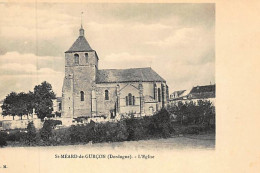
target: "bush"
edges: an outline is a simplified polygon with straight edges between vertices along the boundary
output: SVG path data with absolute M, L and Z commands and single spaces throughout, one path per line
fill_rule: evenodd
M 108 122 L 106 123 L 102 124 L 95 124 L 94 131 L 94 137 L 93 142 L 97 143 L 98 142 L 114 142 L 123 141 L 127 139 L 128 135 L 125 122 L 112 123 Z
M 57 125 L 62 125 L 62 121 L 58 120 L 45 120 L 44 124 L 45 122 L 50 123 L 50 124 L 53 128 Z
M 177 115 L 177 120 L 179 123 L 187 125 L 192 124 L 206 124 L 210 125 L 210 121 L 216 123 L 215 122 L 210 120 L 215 119 L 215 106 L 213 106 L 211 102 L 206 100 L 198 100 L 198 102 L 197 103 L 192 101 L 184 103 L 183 102 L 179 102 L 169 107 L 168 108 L 169 112 L 173 114 Z
M 36 139 L 37 135 L 36 133 L 36 129 L 33 122 L 30 122 L 27 127 L 26 141 L 28 145 L 32 145 L 36 143 Z
M 178 133 L 179 134 L 198 134 L 210 131 L 211 129 L 212 128 L 206 125 L 200 124 L 199 125 L 195 124 L 196 125 L 191 125 L 183 126 L 185 125 L 180 126 L 180 125 L 175 127 L 175 129 Z
M 25 140 L 26 139 L 26 135 L 28 135 L 24 132 L 20 132 L 19 130 L 14 130 L 16 131 L 12 131 L 8 134 L 7 139 L 7 141 L 13 141 L 13 142 L 17 141 L 21 142 Z
M 146 121 L 143 119 L 132 118 L 128 119 L 125 120 L 128 134 L 129 134 L 127 138 L 128 141 L 137 140 L 145 139 L 149 139 L 150 138 L 149 131 L 149 126 L 152 118 L 148 117 L 147 116 Z
M 74 143 L 80 142 L 87 143 L 92 140 L 93 140 L 93 136 L 94 136 L 93 134 L 94 130 L 90 125 L 84 126 L 77 125 L 77 126 L 74 125 L 69 128 L 71 142 Z
M 52 144 L 55 145 L 60 145 L 67 144 L 67 145 L 71 143 L 70 134 L 69 129 L 67 128 L 62 129 L 54 130 L 52 134 Z
M 7 138 L 8 134 L 5 132 L 0 132 L 0 147 L 6 146 L 7 144 Z
M 123 141 L 127 139 L 128 135 L 125 122 L 111 123 L 112 122 L 100 123 L 96 123 L 92 121 L 91 122 L 91 123 L 84 125 L 71 126 L 69 129 L 70 139 L 72 143 L 87 143 L 91 141 L 94 143 L 106 142 L 110 142 Z
M 152 121 L 149 127 L 150 131 L 150 134 L 154 136 L 161 137 L 165 138 L 170 137 L 171 133 L 175 132 L 174 131 L 173 126 L 172 126 L 169 112 L 165 109 L 163 109 L 160 111 L 152 117 Z
M 46 120 L 43 125 L 42 129 L 40 131 L 40 136 L 43 141 L 48 142 L 49 142 L 50 139 L 52 135 L 52 131 L 54 126 L 53 127 L 53 122 L 49 120 Z

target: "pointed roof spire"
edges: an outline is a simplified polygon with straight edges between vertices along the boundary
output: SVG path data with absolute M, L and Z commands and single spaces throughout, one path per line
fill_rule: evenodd
M 82 16 L 83 12 L 81 12 L 81 26 L 79 30 L 79 36 L 78 38 L 73 44 L 68 51 L 64 52 L 67 53 L 78 52 L 82 52 L 93 51 L 93 50 L 90 46 L 84 35 L 84 30 L 82 24 Z
M 81 27 L 79 31 L 79 36 L 84 36 L 84 30 L 82 24 L 82 18 L 83 12 L 81 12 Z

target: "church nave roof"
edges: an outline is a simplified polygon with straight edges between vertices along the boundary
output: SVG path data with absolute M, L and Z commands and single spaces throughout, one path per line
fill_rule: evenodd
M 98 70 L 97 74 L 97 78 L 96 82 L 99 83 L 115 83 L 120 82 L 118 83 L 125 82 L 140 82 L 138 81 L 147 82 L 155 82 L 153 81 L 160 82 L 164 82 L 166 81 L 151 68 L 149 67 L 145 68 L 140 68 L 120 69 L 106 69 Z

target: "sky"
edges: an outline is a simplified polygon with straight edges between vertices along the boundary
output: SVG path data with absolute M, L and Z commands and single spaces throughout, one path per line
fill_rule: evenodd
M 0 3 L 0 99 L 4 99 L 6 95 L 13 91 L 16 92 L 25 92 L 32 91 L 34 87 L 44 81 L 51 83 L 54 91 L 57 96 L 61 96 L 64 73 L 64 64 L 65 60 L 64 52 L 67 51 L 79 35 L 79 30 L 81 23 L 81 12 L 83 12 L 82 19 L 83 28 L 85 29 L 85 36 L 91 46 L 97 53 L 99 57 L 99 69 L 120 69 L 129 68 L 150 67 L 166 80 L 171 94 L 175 90 L 189 89 L 194 86 L 201 85 L 206 85 L 215 83 L 215 4 L 137 4 L 124 3 L 120 4 L 96 3 L 77 3 L 73 4 L 57 3 Z

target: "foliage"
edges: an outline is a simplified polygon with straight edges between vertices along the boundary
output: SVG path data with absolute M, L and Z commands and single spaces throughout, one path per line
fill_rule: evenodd
M 18 115 L 17 114 L 16 111 L 16 106 L 17 94 L 18 93 L 12 92 L 8 95 L 7 95 L 3 102 L 3 105 L 1 106 L 2 110 L 2 114 L 3 116 L 12 115 L 14 120 L 14 116 Z
M 26 141 L 28 145 L 30 145 L 34 144 L 36 142 L 37 132 L 36 134 L 36 129 L 33 122 L 30 122 L 27 126 L 27 131 L 26 138 L 27 136 Z
M 25 115 L 32 114 L 33 110 L 33 94 L 32 92 L 26 93 L 23 92 L 19 93 L 11 92 L 10 94 L 5 97 L 7 98 L 5 98 L 2 106 L 1 107 L 3 111 L 2 115 L 4 116 L 8 115 L 12 115 L 13 117 L 17 115 L 21 117 L 22 120 L 22 116 Z
M 38 133 L 35 128 L 33 123 L 29 123 L 27 129 L 27 134 L 23 132 L 18 131 L 9 134 L 1 137 L 1 141 L 16 141 L 23 142 L 26 138 L 26 145 L 31 145 L 35 144 L 40 145 L 64 145 L 81 143 L 85 144 L 91 142 L 96 143 L 105 142 L 132 141 L 156 138 L 167 138 L 172 135 L 181 134 L 196 134 L 214 131 L 215 129 L 209 124 L 209 120 L 215 118 L 215 107 L 210 102 L 204 101 L 199 101 L 198 104 L 192 102 L 188 103 L 179 103 L 170 107 L 161 110 L 152 116 L 135 118 L 133 115 L 131 118 L 127 118 L 117 122 L 96 123 L 92 120 L 89 124 L 74 125 L 68 128 L 58 129 L 55 130 L 55 126 L 63 123 L 58 120 L 45 120 L 43 127 Z M 177 115 L 177 122 L 172 118 L 172 114 Z
M 60 125 L 63 123 L 59 120 L 45 120 L 43 126 L 41 130 L 40 128 L 40 137 L 45 144 L 43 145 L 48 145 L 54 143 L 55 143 L 54 134 L 54 129 L 56 125 Z
M 56 125 L 62 125 L 62 121 L 58 120 L 54 120 L 50 119 L 52 120 L 45 120 L 45 122 L 48 121 L 51 125 L 53 129 Z
M 168 108 L 168 111 L 173 114 L 177 115 L 177 121 L 182 124 L 206 124 L 210 125 L 211 120 L 215 120 L 215 108 L 210 101 L 205 100 L 199 100 L 197 103 L 193 102 L 185 103 L 179 102 L 172 106 Z
M 39 118 L 43 120 L 46 116 L 50 116 L 53 110 L 53 104 L 52 99 L 56 98 L 55 97 L 55 95 L 53 91 L 52 92 L 52 88 L 51 84 L 50 84 L 45 81 L 41 83 L 41 84 L 34 87 L 34 92 L 35 108 L 35 112 Z
M 40 129 L 40 136 L 43 141 L 48 142 L 52 136 L 53 127 L 53 123 L 50 121 L 48 120 L 44 122 L 42 129 Z
M 186 134 L 198 134 L 202 132 L 208 131 L 209 129 L 209 127 L 204 125 L 193 125 L 189 126 L 185 128 L 184 127 L 183 133 Z
M 20 142 L 24 141 L 26 138 L 26 133 L 24 132 L 19 131 L 21 130 L 17 130 L 9 132 L 9 134 L 7 136 L 7 141 Z
M 105 142 L 109 142 L 124 141 L 127 139 L 128 135 L 125 122 L 111 123 L 113 122 L 100 123 L 96 123 L 92 122 L 86 125 L 78 125 L 76 126 L 74 125 L 69 128 L 71 142 L 74 143 L 87 143 L 91 141 L 94 143 Z
M 0 132 L 0 147 L 6 146 L 7 144 L 7 135 L 8 137 L 7 133 L 3 132 Z
M 60 145 L 67 144 L 65 145 L 72 143 L 69 141 L 71 141 L 70 137 L 69 128 L 64 128 L 62 129 L 58 129 L 53 131 L 52 136 L 52 145 Z
M 131 119 L 125 119 L 127 131 L 129 135 L 128 135 L 127 139 L 128 141 L 135 140 L 148 139 L 149 137 L 149 125 L 151 121 L 151 118 L 146 118 L 146 122 L 144 119 L 133 118 L 129 118 Z
M 171 123 L 170 116 L 169 112 L 165 109 L 163 109 L 158 112 L 158 113 L 153 116 L 152 117 L 152 121 L 149 126 L 150 134 L 154 136 L 158 136 L 163 137 L 165 138 L 170 137 L 171 133 L 175 132 L 174 131 L 174 130 Z

